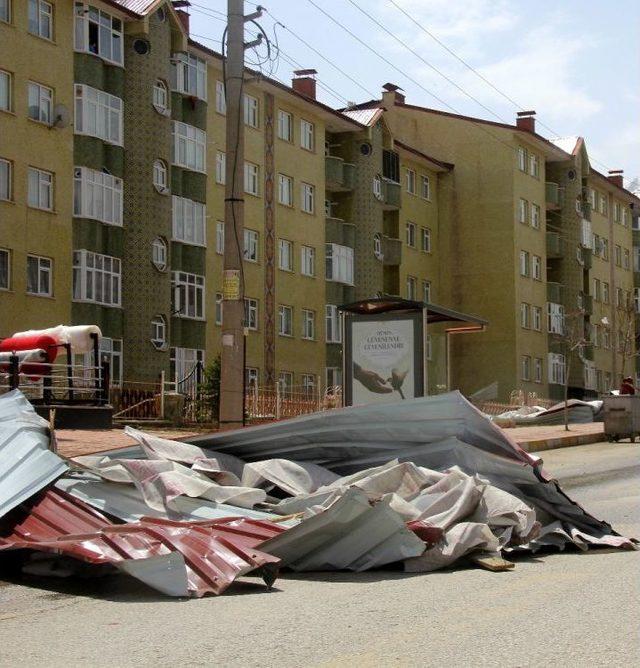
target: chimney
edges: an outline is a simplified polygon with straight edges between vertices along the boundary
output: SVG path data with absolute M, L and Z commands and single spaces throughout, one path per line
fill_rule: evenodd
M 176 14 L 185 31 L 188 37 L 190 30 L 190 14 L 184 10 L 190 6 L 189 0 L 172 0 L 172 4 L 176 12 Z
M 624 170 L 609 170 L 607 179 L 622 189 L 624 187 L 623 182 L 623 178 Z
M 294 76 L 292 80 L 292 89 L 304 96 L 313 100 L 316 100 L 316 81 L 315 76 L 318 72 L 314 69 L 305 69 L 301 70 L 297 70 L 293 72 Z
M 384 106 L 393 106 L 396 104 L 405 104 L 405 95 L 399 91 L 403 90 L 397 85 L 390 83 L 385 83 L 382 88 L 383 88 L 382 98 Z
M 518 129 L 530 132 L 535 134 L 535 110 L 531 110 L 527 111 L 523 111 L 517 113 L 516 125 Z

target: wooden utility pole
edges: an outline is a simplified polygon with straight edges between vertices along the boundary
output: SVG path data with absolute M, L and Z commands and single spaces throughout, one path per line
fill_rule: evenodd
M 221 359 L 220 426 L 225 429 L 240 427 L 244 422 L 244 375 L 245 371 L 243 250 L 244 244 L 244 142 L 243 97 L 244 53 L 246 46 L 244 42 L 244 23 L 261 15 L 260 11 L 245 17 L 243 0 L 228 0 L 225 70 L 226 117 L 226 177 L 224 243 L 222 354 Z

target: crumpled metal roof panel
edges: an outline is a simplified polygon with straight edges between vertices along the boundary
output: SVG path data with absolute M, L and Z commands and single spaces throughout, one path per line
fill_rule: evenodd
M 18 389 L 0 396 L 0 517 L 33 495 L 65 472 L 69 468 L 64 461 L 49 449 L 49 440 L 48 423 L 38 416 L 30 403 Z

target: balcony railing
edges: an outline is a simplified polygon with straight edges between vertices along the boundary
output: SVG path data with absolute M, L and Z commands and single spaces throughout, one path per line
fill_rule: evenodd
M 330 191 L 348 191 L 353 189 L 354 175 L 355 167 L 352 163 L 347 163 L 341 158 L 337 156 L 325 156 L 325 175 L 326 189 Z
M 545 184 L 546 200 L 547 208 L 552 209 L 560 209 L 564 204 L 564 188 L 553 182 L 546 182 Z
M 400 208 L 401 204 L 401 187 L 399 183 L 383 179 L 382 183 L 383 189 L 383 208 L 386 210 L 396 210 Z
M 560 283 L 552 282 L 547 282 L 547 301 L 555 303 L 562 303 L 563 289 L 564 286 Z
M 383 262 L 384 265 L 400 265 L 402 252 L 402 242 L 400 239 L 383 236 L 382 240 Z
M 546 234 L 547 258 L 551 259 L 555 259 L 563 257 L 562 241 L 559 233 L 555 232 L 547 232 Z
M 588 270 L 592 269 L 593 263 L 593 250 L 589 248 L 583 248 L 582 251 L 583 266 L 584 270 L 588 271 Z
M 589 316 L 593 314 L 593 296 L 582 294 L 582 307 L 585 313 L 585 315 Z

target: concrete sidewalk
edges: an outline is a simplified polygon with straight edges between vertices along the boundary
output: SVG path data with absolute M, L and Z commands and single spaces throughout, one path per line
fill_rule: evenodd
M 537 452 L 555 448 L 576 446 L 605 440 L 603 422 L 584 424 L 571 424 L 569 433 L 565 431 L 563 426 L 522 427 L 506 428 L 505 432 L 519 443 L 527 452 Z M 70 430 L 64 429 L 56 430 L 56 434 L 59 452 L 62 456 L 71 457 L 96 453 L 136 445 L 132 438 L 127 437 L 122 429 L 115 428 L 110 430 Z M 149 432 L 163 438 L 179 440 L 201 433 L 193 429 L 148 429 Z

